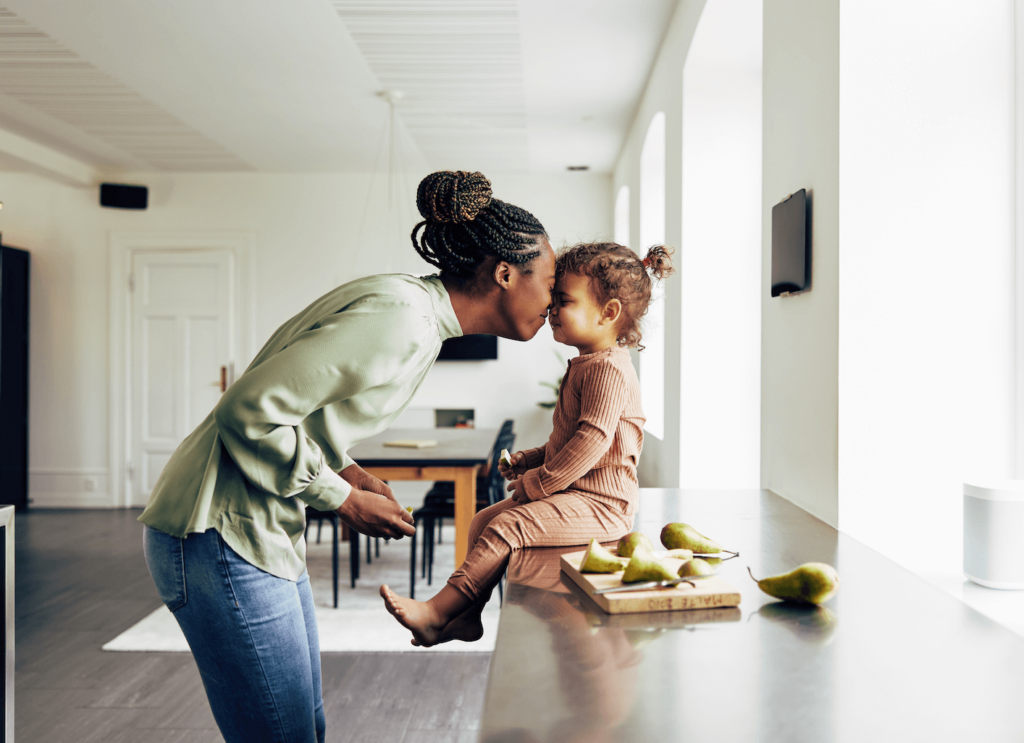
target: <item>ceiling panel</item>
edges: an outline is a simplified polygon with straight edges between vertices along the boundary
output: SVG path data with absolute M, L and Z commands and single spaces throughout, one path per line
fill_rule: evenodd
M 404 94 L 395 111 L 424 156 L 435 168 L 517 172 L 528 170 L 528 142 L 518 0 L 330 0 L 381 86 Z
M 152 169 L 167 171 L 242 171 L 251 169 L 246 163 L 80 57 L 5 7 L 0 7 L 0 93 L 83 132 L 124 152 Z

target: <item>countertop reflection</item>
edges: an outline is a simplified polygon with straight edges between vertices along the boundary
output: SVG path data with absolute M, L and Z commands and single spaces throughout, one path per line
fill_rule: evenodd
M 768 491 L 688 491 L 643 489 L 635 527 L 656 541 L 663 524 L 684 520 L 741 555 L 720 565 L 720 574 L 743 594 L 739 608 L 618 615 L 607 615 L 560 572 L 558 556 L 581 548 L 523 550 L 512 558 L 490 676 L 481 733 L 483 743 L 528 742 L 679 740 L 749 741 L 1024 740 L 1024 716 L 1015 709 L 1018 690 L 1024 686 L 1024 640 L 871 550 Z M 746 573 L 748 565 L 757 576 L 782 573 L 810 560 L 834 564 L 843 580 L 838 595 L 821 608 L 781 604 L 761 592 Z

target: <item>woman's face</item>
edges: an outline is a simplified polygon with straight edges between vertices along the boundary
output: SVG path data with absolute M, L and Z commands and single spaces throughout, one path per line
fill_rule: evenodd
M 511 281 L 510 290 L 506 294 L 504 311 L 506 316 L 512 325 L 510 337 L 517 340 L 530 340 L 545 325 L 549 308 L 552 302 L 552 295 L 555 279 L 555 255 L 547 238 L 542 238 L 536 243 L 541 252 L 528 266 L 529 273 L 523 273 L 514 268 L 510 276 Z

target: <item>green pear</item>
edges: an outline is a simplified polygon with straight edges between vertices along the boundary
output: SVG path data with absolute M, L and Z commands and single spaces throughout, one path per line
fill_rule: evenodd
M 661 533 L 661 542 L 668 549 L 689 549 L 696 553 L 718 553 L 724 550 L 722 546 L 701 534 L 688 524 L 678 522 L 666 524 Z
M 714 568 L 704 560 L 700 558 L 693 558 L 683 563 L 678 572 L 678 577 L 703 577 L 713 575 L 715 572 Z
M 639 532 L 632 532 L 618 541 L 617 554 L 623 557 L 631 557 L 634 551 L 640 547 L 652 553 L 654 548 L 653 544 L 648 537 Z
M 823 563 L 811 562 L 802 565 L 788 573 L 759 580 L 755 578 L 748 567 L 751 577 L 766 594 L 787 601 L 812 604 L 821 604 L 832 596 L 838 590 L 839 578 L 835 569 L 831 566 Z
M 656 559 L 650 551 L 642 549 L 635 549 L 625 569 L 622 579 L 622 583 L 631 583 L 666 580 L 675 580 L 676 576 L 666 566 Z
M 590 542 L 579 569 L 583 573 L 613 573 L 622 570 L 622 563 L 617 557 L 599 543 L 594 537 Z
M 693 551 L 688 549 L 673 549 L 666 552 L 664 556 L 684 560 L 682 561 L 687 561 L 693 558 Z

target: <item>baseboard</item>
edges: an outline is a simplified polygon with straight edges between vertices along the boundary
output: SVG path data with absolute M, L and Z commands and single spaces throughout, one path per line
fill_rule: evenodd
M 108 493 L 96 493 L 51 492 L 47 493 L 30 493 L 28 507 L 32 509 L 73 508 L 109 509 L 114 508 L 112 496 Z
M 29 471 L 29 508 L 115 508 L 107 470 L 99 468 L 37 468 Z

